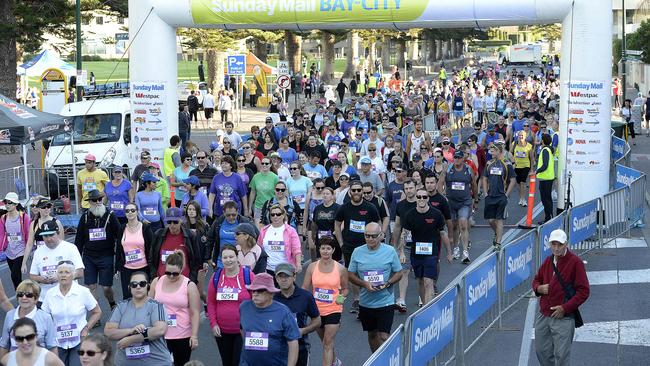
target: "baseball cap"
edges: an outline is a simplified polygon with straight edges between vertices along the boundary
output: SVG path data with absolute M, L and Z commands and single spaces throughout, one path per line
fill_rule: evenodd
M 84 158 L 84 160 L 89 161 L 94 161 L 92 162 L 96 161 L 96 159 L 95 155 L 88 153 Z
M 58 230 L 58 226 L 55 220 L 50 220 L 41 225 L 41 230 L 40 235 L 43 236 L 47 236 L 57 234 Z
M 566 243 L 567 241 L 567 236 L 565 232 L 564 231 L 560 229 L 555 229 L 557 230 L 552 231 L 549 237 L 548 242 L 550 243 L 556 241 L 554 242 Z
M 361 164 L 372 164 L 372 162 L 370 158 L 366 156 L 365 156 L 361 158 L 359 162 Z
M 166 215 L 165 220 L 166 222 L 173 221 L 181 221 L 183 218 L 183 213 L 181 209 L 176 207 L 171 207 L 166 210 Z
M 347 172 L 344 172 L 340 174 L 340 177 L 343 177 L 344 176 L 348 178 L 349 180 L 350 176 Z
M 464 158 L 464 153 L 462 151 L 458 150 L 456 150 L 453 156 L 455 158 Z
M 252 224 L 248 223 L 241 223 L 237 225 L 235 229 L 235 233 L 244 233 L 256 239 L 259 235 L 259 233 L 257 229 Z
M 159 164 L 155 162 L 151 162 L 149 165 L 149 167 L 153 167 L 157 169 L 160 169 L 160 165 Z
M 141 158 L 149 158 L 151 155 L 149 151 L 142 151 L 140 155 Z
M 123 167 L 119 166 L 117 166 L 113 168 L 113 172 L 123 172 Z
M 189 176 L 188 178 L 184 179 L 183 178 L 183 183 L 190 184 L 191 184 L 194 186 L 199 186 L 200 184 L 200 182 L 197 176 Z
M 422 159 L 421 155 L 419 153 L 415 153 L 414 155 L 413 153 L 412 160 L 415 161 L 421 161 Z
M 18 204 L 19 202 L 19 198 L 17 193 L 13 192 L 8 192 L 4 198 L 5 201 L 9 201 L 15 204 Z
M 281 263 L 275 266 L 275 273 L 276 275 L 282 273 L 292 276 L 296 273 L 295 269 L 293 265 L 289 263 Z
M 157 182 L 159 179 L 151 173 L 146 172 L 141 176 L 141 180 L 146 183 L 147 182 Z

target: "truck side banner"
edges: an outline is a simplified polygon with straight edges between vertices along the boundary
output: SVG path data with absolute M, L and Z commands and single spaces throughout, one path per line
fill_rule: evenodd
M 523 0 L 518 2 L 516 6 L 499 6 L 499 3 L 507 3 L 507 0 L 487 0 L 480 2 L 472 0 L 459 0 L 454 3 L 466 3 L 467 14 L 458 14 L 459 7 L 448 7 L 445 1 L 433 0 L 190 0 L 191 12 L 195 24 L 278 24 L 297 23 L 301 24 L 318 23 L 360 23 L 421 22 L 442 20 L 471 19 L 494 19 L 494 12 L 498 10 L 498 18 L 515 20 L 534 19 L 536 15 L 535 0 Z M 481 8 L 479 14 L 475 13 L 475 8 Z

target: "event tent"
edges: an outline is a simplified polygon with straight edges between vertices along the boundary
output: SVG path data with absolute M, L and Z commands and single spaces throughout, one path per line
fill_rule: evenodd
M 17 71 L 17 75 L 31 77 L 36 76 L 40 77 L 44 71 L 50 68 L 55 68 L 60 70 L 68 76 L 76 75 L 76 68 L 62 60 L 52 51 L 48 50 L 44 50 L 35 56 L 35 57 L 23 64 L 18 66 Z
M 29 181 L 27 169 L 27 144 L 53 136 L 69 130 L 66 119 L 62 116 L 38 111 L 27 106 L 18 103 L 0 94 L 0 146 L 5 145 L 22 145 L 23 162 L 25 175 L 26 197 L 29 197 Z

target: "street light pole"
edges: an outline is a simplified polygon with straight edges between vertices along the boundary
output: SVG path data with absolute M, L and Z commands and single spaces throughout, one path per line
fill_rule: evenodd
M 622 0 L 622 51 L 621 64 L 622 70 L 621 68 L 622 74 L 621 79 L 622 95 L 621 106 L 623 105 L 626 98 L 626 35 L 625 33 L 626 19 L 625 0 Z M 614 96 L 617 98 L 619 96 Z
M 81 27 L 81 0 L 76 0 L 76 62 L 76 69 L 80 71 L 82 68 L 82 53 L 81 46 L 82 48 Z M 82 101 L 82 89 L 77 79 L 76 90 L 76 101 Z

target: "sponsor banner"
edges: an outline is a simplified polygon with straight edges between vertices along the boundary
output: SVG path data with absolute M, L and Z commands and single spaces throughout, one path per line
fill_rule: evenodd
M 156 161 L 162 165 L 164 149 L 167 145 L 167 124 L 162 122 L 167 119 L 167 106 L 165 103 L 167 83 L 160 81 L 131 82 L 131 130 L 135 156 L 139 156 L 142 151 L 149 151 L 152 156 L 152 161 Z
M 454 19 L 509 19 L 520 21 L 527 19 L 534 21 L 537 17 L 536 2 L 532 0 L 520 0 L 516 7 L 498 6 L 492 1 L 456 0 L 452 7 L 448 2 L 429 0 L 267 0 L 190 0 L 191 15 L 195 24 L 245 24 L 249 25 L 276 24 L 341 24 L 411 22 L 447 21 Z
M 455 316 L 455 301 L 457 294 L 457 287 L 455 286 L 441 296 L 434 302 L 427 305 L 421 311 L 416 313 L 411 316 L 410 336 L 410 348 L 409 353 L 410 365 L 425 365 L 434 358 L 452 341 L 454 336 Z
M 624 166 L 620 164 L 616 164 L 616 176 L 614 189 L 618 189 L 627 186 L 629 187 L 633 181 L 641 177 L 643 173 L 634 169 Z
M 364 366 L 402 366 L 404 362 L 404 355 L 402 343 L 404 330 L 404 325 L 400 324 L 398 328 L 393 332 L 386 342 L 384 342 L 380 348 L 364 363 Z
M 508 292 L 529 278 L 532 274 L 534 246 L 535 241 L 534 232 L 532 232 L 519 239 L 518 241 L 505 247 L 504 252 L 505 257 L 504 266 L 505 274 L 504 279 L 505 291 Z
M 589 238 L 595 234 L 597 229 L 598 201 L 599 200 L 595 199 L 594 200 L 573 208 L 570 210 L 569 223 L 570 230 L 569 237 L 569 244 L 572 245 L 579 243 Z
M 552 253 L 550 247 L 548 240 L 550 236 L 551 232 L 557 229 L 564 229 L 563 225 L 565 218 L 565 212 L 555 217 L 551 220 L 540 226 L 539 231 L 539 237 L 540 243 L 539 247 L 540 253 L 540 264 Z
M 610 102 L 610 89 L 608 83 L 599 81 L 571 81 L 563 85 L 563 91 L 569 95 L 569 103 L 567 119 L 567 140 L 566 157 L 567 169 L 583 171 L 603 171 L 609 162 L 607 150 L 602 148 L 610 128 L 610 121 L 611 113 L 608 109 Z
M 625 153 L 625 149 L 626 141 L 616 136 L 612 136 L 612 140 L 611 157 L 614 161 L 619 159 L 623 157 Z
M 483 315 L 497 300 L 497 262 L 495 253 L 465 276 L 466 325 L 469 326 Z

